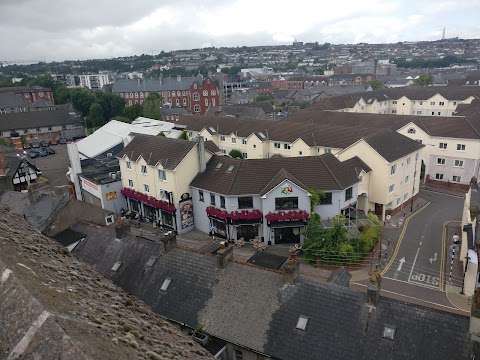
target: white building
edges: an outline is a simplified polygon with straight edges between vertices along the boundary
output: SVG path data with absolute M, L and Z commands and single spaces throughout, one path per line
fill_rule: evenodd
M 93 89 L 102 89 L 104 85 L 110 84 L 113 83 L 113 79 L 111 75 L 109 74 L 89 74 L 85 75 L 79 75 L 80 81 L 80 86 L 88 88 L 92 90 Z

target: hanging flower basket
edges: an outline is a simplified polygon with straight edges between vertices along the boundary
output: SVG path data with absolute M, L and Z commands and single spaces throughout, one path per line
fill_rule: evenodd
M 265 217 L 269 222 L 273 222 L 294 221 L 307 221 L 310 216 L 310 214 L 304 210 L 289 210 L 291 211 L 287 211 L 269 212 Z
M 262 212 L 256 209 L 252 209 L 254 210 L 246 210 L 234 211 L 229 214 L 229 218 L 234 221 L 245 220 L 260 220 L 264 217 L 263 216 Z
M 140 201 L 149 205 L 166 211 L 171 213 L 175 213 L 175 207 L 174 205 L 162 200 L 159 200 L 155 198 L 129 188 L 124 188 L 121 190 L 121 194 L 127 197 L 131 198 L 135 200 Z
M 208 206 L 206 209 L 207 214 L 208 216 L 212 216 L 223 220 L 226 221 L 228 217 L 228 213 L 226 210 L 222 210 L 217 208 L 214 206 Z

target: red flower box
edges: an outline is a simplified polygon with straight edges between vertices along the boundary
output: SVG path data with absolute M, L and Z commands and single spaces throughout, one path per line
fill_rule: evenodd
M 260 220 L 264 217 L 263 216 L 262 212 L 256 209 L 252 209 L 254 210 L 246 210 L 234 211 L 229 214 L 229 218 L 235 221 L 242 220 Z
M 309 213 L 304 210 L 289 210 L 291 211 L 286 211 L 270 212 L 264 217 L 270 222 L 294 221 L 306 221 L 310 217 Z
M 129 188 L 124 188 L 121 190 L 121 194 L 127 197 L 140 201 L 149 205 L 166 211 L 171 213 L 175 213 L 175 207 L 174 205 L 162 200 L 159 200 L 151 196 L 141 193 Z
M 213 206 L 208 206 L 206 209 L 207 215 L 222 219 L 222 220 L 226 221 L 228 217 L 228 213 L 226 210 L 222 210 L 217 208 Z

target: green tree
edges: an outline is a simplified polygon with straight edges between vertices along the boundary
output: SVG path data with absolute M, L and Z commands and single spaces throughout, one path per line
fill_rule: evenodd
M 145 117 L 158 120 L 161 119 L 160 107 L 161 105 L 161 99 L 159 94 L 155 92 L 151 93 L 150 93 L 144 102 L 143 107 L 143 113 Z
M 188 133 L 185 131 L 183 131 L 178 137 L 178 139 L 187 140 L 188 140 Z
M 369 85 L 373 88 L 371 89 L 376 90 L 382 88 L 384 85 L 381 81 L 377 80 L 373 80 L 369 82 Z
M 98 127 L 104 125 L 105 121 L 104 119 L 102 106 L 98 103 L 93 103 L 90 108 L 87 120 L 88 120 L 88 124 L 92 125 L 92 129 L 94 127 Z
M 134 120 L 139 117 L 143 116 L 143 106 L 139 104 L 134 104 L 134 105 L 126 107 L 125 106 L 123 110 L 119 116 L 124 117 L 130 119 L 130 122 Z
M 429 73 L 428 73 L 420 75 L 415 81 L 414 80 L 415 85 L 423 86 L 427 86 L 431 84 L 433 81 L 433 75 Z
M 74 89 L 71 95 L 71 101 L 74 108 L 81 113 L 82 116 L 88 116 L 90 111 L 91 105 L 95 103 L 97 99 L 95 95 L 88 90 L 84 89 Z
M 108 93 L 97 93 L 96 95 L 98 103 L 102 106 L 104 121 L 108 121 L 121 113 L 125 106 L 125 102 L 123 98 L 121 98 L 118 94 Z
M 126 117 L 122 116 L 115 116 L 114 119 L 115 120 L 127 123 L 131 123 L 132 121 L 132 120 Z
M 229 157 L 230 156 L 233 158 L 238 158 L 243 159 L 243 156 L 241 151 L 236 149 L 232 149 L 229 153 Z
M 162 137 L 166 137 L 166 136 L 163 132 L 159 132 L 161 133 L 157 134 L 157 136 Z

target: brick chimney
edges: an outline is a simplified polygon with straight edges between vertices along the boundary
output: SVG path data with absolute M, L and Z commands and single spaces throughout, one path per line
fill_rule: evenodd
M 378 305 L 380 293 L 381 275 L 379 270 L 375 269 L 369 273 L 370 277 L 370 282 L 367 288 L 367 302 L 369 306 L 375 307 Z
M 206 163 L 205 148 L 205 144 L 203 136 L 199 136 L 198 139 L 198 148 L 199 158 L 200 172 L 202 172 L 203 173 L 206 169 Z
M 289 284 L 293 284 L 298 276 L 300 272 L 300 262 L 293 258 L 289 258 L 283 269 L 284 271 L 283 276 L 284 274 L 284 279 L 285 283 Z
M 228 246 L 222 245 L 224 246 L 217 250 L 217 265 L 219 268 L 224 269 L 229 260 L 233 260 L 233 246 Z
M 174 231 L 170 231 L 166 233 L 165 233 L 161 239 L 160 240 L 160 241 L 162 245 L 162 250 L 164 254 L 169 252 L 172 249 L 177 246 L 176 238 L 176 234 Z
M 119 241 L 129 234 L 130 234 L 130 224 L 128 221 L 124 220 L 120 220 L 115 223 L 115 232 L 116 240 Z
M 6 176 L 7 170 L 6 163 L 4 155 L 4 153 L 0 153 L 0 177 L 2 177 Z

